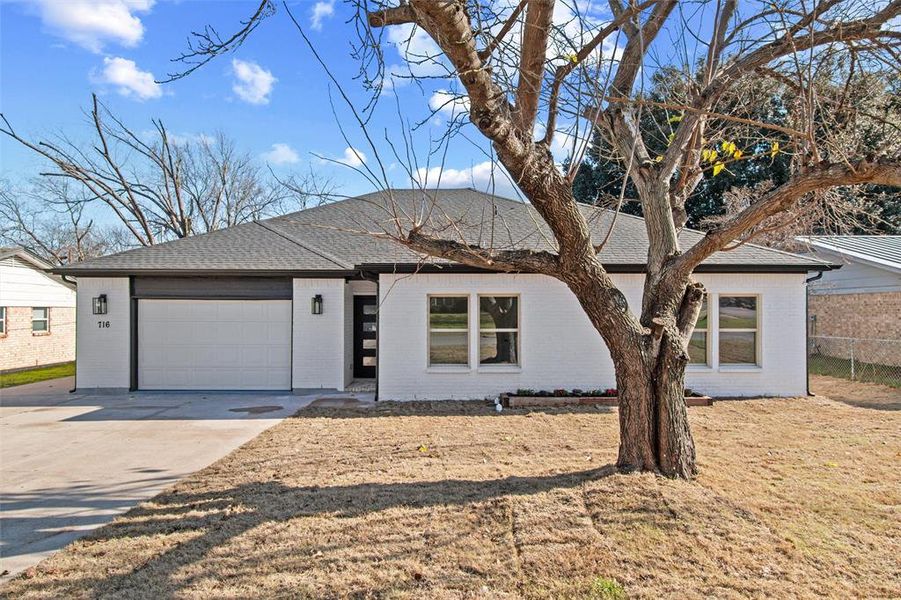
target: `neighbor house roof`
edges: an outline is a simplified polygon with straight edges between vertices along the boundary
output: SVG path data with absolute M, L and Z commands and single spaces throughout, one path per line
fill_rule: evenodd
M 813 251 L 821 251 L 850 260 L 866 263 L 870 265 L 901 273 L 901 235 L 825 235 L 821 236 L 799 236 L 797 240 L 810 246 Z
M 346 274 L 366 270 L 400 270 L 418 268 L 449 268 L 450 262 L 420 255 L 388 239 L 385 232 L 395 232 L 398 224 L 408 229 L 415 218 L 424 223 L 424 230 L 444 238 L 460 240 L 486 248 L 525 248 L 554 251 L 553 235 L 530 204 L 467 189 L 427 190 L 406 189 L 372 193 L 265 220 L 238 225 L 231 228 L 128 251 L 58 268 L 57 272 L 74 275 L 127 274 L 232 274 L 243 273 L 276 274 Z M 648 245 L 643 219 L 587 205 L 580 205 L 596 244 L 606 240 L 598 257 L 610 271 L 641 272 L 644 268 Z M 733 251 L 716 253 L 699 266 L 699 271 L 804 271 L 829 269 L 829 264 L 818 260 L 746 243 Z M 679 234 L 683 247 L 691 246 L 703 237 L 704 233 L 685 229 Z
M 56 275 L 51 274 L 52 268 L 52 264 L 48 262 L 24 248 L 20 247 L 0 247 L 0 262 L 9 259 L 18 259 L 34 269 L 44 272 L 45 275 L 57 282 L 71 289 L 75 289 L 73 284 Z
M 24 248 L 20 247 L 0 247 L 0 261 L 12 257 L 17 257 L 42 270 L 49 269 L 52 265 Z

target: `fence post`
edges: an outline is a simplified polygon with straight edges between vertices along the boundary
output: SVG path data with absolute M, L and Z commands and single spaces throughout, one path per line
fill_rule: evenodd
M 854 381 L 855 379 L 855 355 L 854 351 L 855 347 L 855 339 L 851 337 L 850 343 L 850 347 L 851 347 L 850 351 L 851 369 L 851 380 Z

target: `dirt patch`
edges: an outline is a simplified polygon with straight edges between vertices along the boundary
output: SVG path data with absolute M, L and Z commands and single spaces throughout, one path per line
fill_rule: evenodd
M 810 375 L 810 389 L 815 394 L 824 396 L 837 401 L 859 407 L 883 410 L 901 410 L 901 389 L 877 384 L 851 381 L 847 379 L 833 377 L 822 375 Z
M 253 414 L 261 414 L 278 411 L 283 409 L 283 406 L 271 405 L 262 406 L 242 407 L 229 409 L 230 412 Z
M 649 475 L 621 475 L 614 472 L 618 428 L 616 413 L 587 408 L 497 412 L 486 403 L 379 404 L 371 409 L 308 409 L 268 431 L 225 458 L 72 545 L 8 584 L 1 593 L 14 598 L 101 597 L 178 597 L 201 598 L 282 596 L 318 598 L 605 598 L 605 590 L 623 588 L 630 598 L 898 597 L 901 487 L 901 413 L 867 410 L 819 397 L 725 402 L 690 411 L 702 471 L 696 483 L 672 481 Z
M 311 408 L 349 408 L 360 407 L 364 404 L 358 399 L 349 397 L 327 397 L 317 399 L 311 402 L 309 406 Z

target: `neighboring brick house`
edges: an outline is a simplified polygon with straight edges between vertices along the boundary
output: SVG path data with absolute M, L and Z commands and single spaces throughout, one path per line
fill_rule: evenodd
M 74 287 L 57 276 L 45 272 L 51 265 L 21 248 L 0 248 L 0 372 L 73 361 L 75 357 L 75 315 L 76 295 Z
M 887 340 L 899 340 L 895 343 L 882 342 L 858 345 L 861 350 L 869 349 L 870 360 L 884 364 L 901 365 L 901 240 L 901 236 L 863 236 L 839 235 L 835 236 L 806 236 L 797 239 L 810 247 L 810 256 L 841 265 L 840 269 L 824 272 L 821 279 L 809 283 L 809 332 L 811 336 Z

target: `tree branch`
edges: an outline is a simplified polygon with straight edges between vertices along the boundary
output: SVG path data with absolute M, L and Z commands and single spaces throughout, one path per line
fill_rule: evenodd
M 836 164 L 822 163 L 791 179 L 739 213 L 708 232 L 699 242 L 673 261 L 672 265 L 677 273 L 687 275 L 700 263 L 715 252 L 720 250 L 768 218 L 789 208 L 805 194 L 834 187 L 862 184 L 872 184 L 901 187 L 901 159 L 887 159 L 865 160 L 852 164 Z
M 538 110 L 547 51 L 547 45 L 552 23 L 554 0 L 530 0 L 526 14 L 520 56 L 518 85 L 516 92 L 516 105 L 515 120 L 519 128 L 531 136 Z
M 446 259 L 473 267 L 502 272 L 535 273 L 550 275 L 558 274 L 560 267 L 558 256 L 548 252 L 523 249 L 517 250 L 509 250 L 487 249 L 451 240 L 439 239 L 422 233 L 419 228 L 414 228 L 402 237 L 391 237 L 397 242 L 415 251 Z

